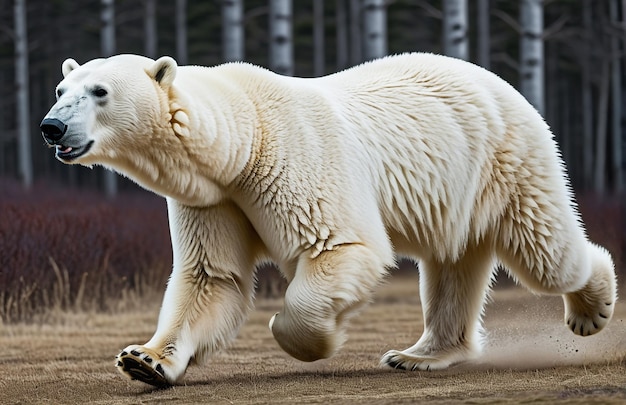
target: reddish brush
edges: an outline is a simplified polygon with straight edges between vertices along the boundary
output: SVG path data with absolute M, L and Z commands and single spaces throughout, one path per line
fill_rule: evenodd
M 120 298 L 124 290 L 141 290 L 143 282 L 163 289 L 171 266 L 171 252 L 165 200 L 147 193 L 123 194 L 109 201 L 98 193 L 73 190 L 52 190 L 43 186 L 36 186 L 29 192 L 22 192 L 17 187 L 2 183 L 3 192 L 0 200 L 0 320 L 27 320 L 42 309 L 52 306 L 67 308 L 87 305 L 91 308 L 104 309 L 114 300 Z

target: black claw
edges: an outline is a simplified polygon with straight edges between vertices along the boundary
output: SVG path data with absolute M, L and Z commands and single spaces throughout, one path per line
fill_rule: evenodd
M 608 303 L 605 303 L 606 306 L 611 306 L 612 304 L 612 302 Z
M 599 313 L 599 316 L 602 318 L 606 319 L 609 318 L 605 315 L 601 313 Z
M 572 331 L 573 332 L 575 333 L 576 324 L 574 323 L 570 325 L 570 327 Z
M 135 350 L 131 350 L 130 354 L 131 353 L 134 357 L 135 356 L 139 357 L 141 354 L 141 353 Z
M 126 351 L 122 351 L 119 356 L 122 357 L 127 355 L 128 353 Z
M 397 361 L 392 360 L 388 360 L 387 363 L 391 368 L 399 370 L 406 370 L 406 369 L 402 363 Z
M 593 320 L 593 325 L 595 329 L 598 329 L 598 326 L 596 322 L 594 321 Z
M 122 367 L 123 365 L 123 363 L 122 362 L 118 360 L 117 365 L 118 367 Z
M 147 356 L 143 359 L 146 363 L 151 363 L 153 361 L 151 357 Z
M 427 365 L 426 370 L 427 371 L 432 371 L 430 369 L 430 365 Z
M 584 324 L 581 324 L 579 330 L 580 333 L 578 333 L 582 336 L 584 336 L 583 325 Z
M 164 376 L 164 371 L 161 365 L 159 364 L 157 364 L 155 368 L 155 370 L 159 373 Z

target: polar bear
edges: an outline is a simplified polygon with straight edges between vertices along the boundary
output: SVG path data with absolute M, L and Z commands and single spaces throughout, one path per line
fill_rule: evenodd
M 174 263 L 154 336 L 146 344 L 129 346 L 117 356 L 117 368 L 131 378 L 158 386 L 179 382 L 191 360 L 201 361 L 233 339 L 253 304 L 255 266 L 261 262 L 274 261 L 289 282 L 282 310 L 270 320 L 270 329 L 279 345 L 296 360 L 313 361 L 332 356 L 345 341 L 348 321 L 368 300 L 401 255 L 419 262 L 419 284 L 424 320 L 423 334 L 411 348 L 386 352 L 380 363 L 400 370 L 438 370 L 479 355 L 482 345 L 482 313 L 496 265 L 504 265 L 517 280 L 535 293 L 563 295 L 566 325 L 576 334 L 586 336 L 600 331 L 611 319 L 616 301 L 616 279 L 611 254 L 587 240 L 553 136 L 541 116 L 515 89 L 492 73 L 467 62 L 433 54 L 414 53 L 382 58 L 326 77 L 311 79 L 285 77 L 246 63 L 232 63 L 214 67 L 180 66 L 169 56 L 155 60 L 133 55 L 120 55 L 79 64 L 70 58 L 61 65 L 64 78 L 56 89 L 57 101 L 41 123 L 42 134 L 61 162 L 108 166 L 167 199 Z

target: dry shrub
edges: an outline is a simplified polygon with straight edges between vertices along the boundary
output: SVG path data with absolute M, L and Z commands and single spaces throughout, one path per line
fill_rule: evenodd
M 120 311 L 147 299 L 161 300 L 170 271 L 172 260 L 165 200 L 151 193 L 139 191 L 123 193 L 110 201 L 97 192 L 57 188 L 44 184 L 38 184 L 26 193 L 17 183 L 0 179 L 0 325 L 4 322 L 41 320 L 63 311 Z M 257 274 L 259 282 L 258 295 L 276 297 L 286 290 L 286 283 L 273 266 L 262 266 Z
M 626 252 L 626 218 L 625 214 L 626 200 L 623 195 L 600 195 L 591 193 L 578 196 L 578 200 L 582 218 L 586 226 L 589 238 L 596 243 L 606 248 L 613 256 L 618 274 L 623 276 L 626 271 L 624 252 Z
M 171 252 L 165 200 L 146 192 L 123 194 L 112 200 L 108 200 L 98 193 L 56 189 L 39 184 L 29 192 L 23 192 L 19 187 L 7 182 L 0 182 L 0 315 L 2 321 L 30 320 L 37 314 L 50 310 L 106 310 L 130 290 L 140 294 L 154 288 L 163 289 L 171 268 Z

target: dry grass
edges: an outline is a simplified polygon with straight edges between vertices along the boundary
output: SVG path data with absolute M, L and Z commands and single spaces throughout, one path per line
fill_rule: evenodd
M 113 360 L 118 351 L 128 344 L 146 341 L 154 331 L 160 297 L 131 300 L 121 311 L 109 314 L 81 312 L 58 312 L 45 324 L 17 324 L 0 326 L 0 365 L 3 371 L 0 380 L 0 404 L 19 404 L 103 403 L 110 404 L 151 403 L 228 403 L 249 404 L 272 403 L 476 403 L 513 403 L 539 401 L 550 403 L 626 403 L 626 304 L 619 303 L 615 318 L 607 329 L 597 336 L 582 338 L 574 336 L 562 324 L 562 305 L 559 298 L 539 298 L 517 288 L 496 291 L 486 314 L 486 325 L 490 333 L 490 342 L 483 359 L 441 372 L 399 372 L 377 368 L 378 358 L 388 349 L 405 347 L 413 343 L 422 330 L 416 276 L 395 276 L 381 290 L 375 303 L 353 322 L 349 341 L 340 354 L 329 360 L 308 364 L 291 359 L 279 349 L 267 328 L 267 320 L 282 305 L 279 299 L 260 299 L 250 319 L 231 348 L 216 355 L 208 365 L 190 367 L 183 385 L 164 390 L 156 390 L 141 383 L 126 380 L 114 369 Z

